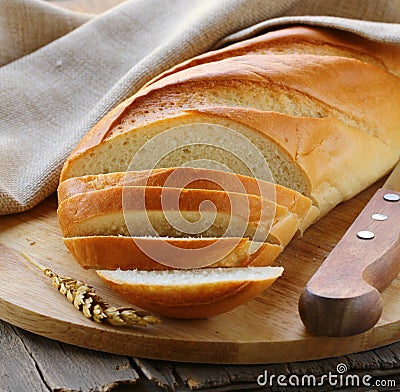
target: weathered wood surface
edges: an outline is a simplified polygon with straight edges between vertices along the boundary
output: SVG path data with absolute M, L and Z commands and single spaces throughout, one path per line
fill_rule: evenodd
M 162 389 L 172 389 L 172 390 L 178 386 L 178 382 L 175 377 L 174 372 L 174 368 L 172 363 L 163 361 L 149 360 L 134 358 L 135 364 L 139 367 L 141 371 L 148 380 L 154 383 Z
M 63 390 L 67 385 L 70 390 L 97 390 L 108 391 L 115 387 L 118 383 L 134 383 L 139 379 L 139 375 L 132 366 L 128 357 L 118 356 L 101 352 L 97 352 L 61 343 L 48 339 L 44 339 L 36 335 L 27 332 L 21 329 L 15 328 L 16 333 L 24 343 L 24 345 L 37 365 L 37 369 L 40 373 L 50 390 Z
M 0 321 L 0 390 L 3 391 L 31 390 L 40 392 L 49 390 L 35 366 L 35 362 L 32 358 L 25 344 L 24 340 L 20 338 L 11 325 Z
M 109 391 L 119 384 L 133 384 L 139 380 L 139 375 L 132 365 L 129 358 L 85 349 L 65 344 L 38 336 L 0 321 L 0 391 L 64 391 L 68 390 L 81 391 Z
M 318 361 L 252 366 L 229 366 L 188 364 L 123 357 L 84 349 L 43 338 L 0 321 L 0 391 L 124 391 L 187 391 L 192 389 L 214 391 L 242 391 L 256 389 L 260 390 L 256 382 L 257 376 L 267 370 L 268 374 L 297 375 L 312 374 L 319 377 L 330 371 L 334 372 L 339 363 L 345 364 L 349 369 L 347 373 L 361 376 L 367 374 L 380 379 L 395 380 L 398 390 L 400 383 L 400 342 L 367 352 Z M 329 384 L 316 388 L 302 388 L 302 391 L 330 391 Z M 117 385 L 124 385 L 137 382 L 140 376 L 141 380 L 138 384 L 116 388 Z M 386 387 L 378 390 L 390 391 L 396 388 Z M 151 383 L 144 383 L 147 378 Z M 268 387 L 262 390 L 269 391 Z

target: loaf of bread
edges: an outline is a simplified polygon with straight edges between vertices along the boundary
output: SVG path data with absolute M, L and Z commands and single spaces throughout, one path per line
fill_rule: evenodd
M 98 123 L 83 139 L 68 159 L 61 174 L 61 180 L 89 174 L 125 171 L 141 146 L 150 138 L 170 128 L 190 124 L 192 135 L 205 134 L 212 145 L 216 126 L 228 127 L 243 135 L 259 148 L 264 156 L 277 183 L 309 196 L 320 209 L 322 216 L 340 202 L 353 196 L 388 172 L 399 158 L 400 142 L 399 123 L 400 79 L 376 66 L 350 58 L 327 56 L 303 55 L 247 55 L 196 66 L 168 76 L 150 85 L 120 105 Z M 248 174 L 227 154 L 215 149 L 193 144 L 180 153 L 173 154 L 162 162 L 164 166 L 179 166 L 189 159 L 218 159 L 234 172 Z M 141 158 L 141 167 L 134 169 L 147 169 L 152 167 L 152 153 Z M 176 142 L 172 137 L 170 147 L 172 151 Z
M 200 268 L 206 266 L 214 268 L 223 267 L 270 266 L 283 250 L 282 246 L 265 242 L 261 244 L 254 244 L 246 238 L 223 237 L 213 238 L 197 238 L 189 237 L 183 238 L 111 236 L 91 236 L 64 238 L 64 242 L 73 256 L 84 269 L 133 270 L 165 270 L 175 268 L 185 269 L 189 268 Z M 196 252 L 200 249 L 205 251 Z
M 229 268 L 157 271 L 97 271 L 99 277 L 124 298 L 128 301 L 147 310 L 169 317 L 180 318 L 203 318 L 229 311 L 261 293 L 271 285 L 284 272 L 282 267 L 248 267 L 246 268 Z
M 400 50 L 399 46 L 383 43 L 377 43 L 357 35 L 337 30 L 304 26 L 292 26 L 263 34 L 254 38 L 248 39 L 219 50 L 211 51 L 183 62 L 161 74 L 149 82 L 148 85 L 166 76 L 197 65 L 222 60 L 226 58 L 241 56 L 248 54 L 310 54 L 322 56 L 333 56 L 353 58 L 380 67 L 396 76 L 400 76 L 400 65 L 398 60 L 400 56 Z
M 163 73 L 109 113 L 85 136 L 66 161 L 60 177 L 58 217 L 66 245 L 84 268 L 100 268 L 99 277 L 133 304 L 169 317 L 207 317 L 229 310 L 261 292 L 283 272 L 269 266 L 297 232 L 301 232 L 340 203 L 352 197 L 386 174 L 400 158 L 400 49 L 392 45 L 374 43 L 364 38 L 332 30 L 296 26 L 276 31 L 194 58 Z M 161 263 L 148 255 L 138 243 L 143 243 L 172 259 L 160 244 L 172 245 L 179 249 L 198 250 L 223 240 L 220 247 L 231 246 L 225 254 L 209 252 L 208 268 L 183 269 L 187 264 L 179 257 L 172 263 Z M 195 234 L 174 227 L 180 216 L 187 220 L 188 227 L 202 219 L 211 223 Z M 161 201 L 164 194 L 179 200 L 179 209 L 166 207 Z M 233 174 L 219 172 L 210 180 L 215 161 Z M 231 203 L 244 206 L 247 214 L 230 209 Z M 201 162 L 203 169 L 183 168 L 190 164 Z M 146 220 L 157 230 L 149 232 Z M 206 267 L 204 263 L 197 266 L 195 258 L 191 267 Z M 211 202 L 213 207 L 204 208 L 204 201 Z M 261 155 L 264 167 L 256 159 L 257 154 Z M 267 211 L 266 217 L 261 215 L 261 207 Z

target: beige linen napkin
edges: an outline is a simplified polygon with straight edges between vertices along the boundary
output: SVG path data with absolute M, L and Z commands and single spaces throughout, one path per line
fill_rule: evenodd
M 68 154 L 90 128 L 105 114 L 117 104 L 139 89 L 146 81 L 173 65 L 216 46 L 251 36 L 273 26 L 295 23 L 306 23 L 334 27 L 358 33 L 376 40 L 400 43 L 400 5 L 398 0 L 339 0 L 335 1 L 295 0 L 131 0 L 97 17 L 64 11 L 39 0 L 0 0 L 0 66 L 0 122 L 0 214 L 19 212 L 32 207 L 56 190 L 60 169 Z M 367 22 L 343 18 L 360 19 L 391 24 Z

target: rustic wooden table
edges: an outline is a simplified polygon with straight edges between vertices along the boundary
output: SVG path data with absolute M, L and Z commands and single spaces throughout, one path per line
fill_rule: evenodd
M 346 365 L 355 376 L 371 375 L 375 379 L 391 381 L 388 386 L 359 389 L 372 391 L 400 390 L 400 342 L 367 352 L 318 361 L 264 365 L 232 366 L 191 364 L 150 360 L 113 355 L 72 346 L 35 335 L 0 320 L 0 391 L 131 391 L 150 391 L 167 390 L 186 391 L 190 390 L 239 391 L 259 389 L 256 382 L 257 376 L 267 370 L 268 374 L 283 375 L 310 375 L 321 376 L 336 370 L 337 365 L 341 363 Z M 121 0 L 49 0 L 54 4 L 74 10 L 91 13 L 99 13 L 123 1 Z M 302 388 L 301 391 L 314 390 L 328 390 L 332 388 L 327 385 L 316 388 Z M 273 390 L 286 390 L 281 387 Z M 270 390 L 264 386 L 263 390 Z

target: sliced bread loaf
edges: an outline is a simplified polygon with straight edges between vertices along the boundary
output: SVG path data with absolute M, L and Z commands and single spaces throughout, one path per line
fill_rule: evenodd
M 117 293 L 129 302 L 143 309 L 165 316 L 175 318 L 205 318 L 229 311 L 261 293 L 271 285 L 283 273 L 283 268 L 277 267 L 248 267 L 246 268 L 210 268 L 190 270 L 150 271 L 140 271 L 136 270 L 130 271 L 97 271 L 99 277 Z
M 287 208 L 258 196 L 238 193 L 208 190 L 149 187 L 115 187 L 76 195 L 65 200 L 59 205 L 58 212 L 59 225 L 65 237 L 73 237 L 99 235 L 122 235 L 126 236 L 215 237 L 227 236 L 244 237 L 263 242 L 267 238 L 271 242 L 284 246 L 293 238 L 299 226 L 299 220 L 297 215 L 290 213 Z
M 319 214 L 318 209 L 312 205 L 312 200 L 291 189 L 275 184 L 250 177 L 222 171 L 199 168 L 181 167 L 177 167 L 131 172 L 120 172 L 71 178 L 61 183 L 58 189 L 58 198 L 60 202 L 74 195 L 118 186 L 162 186 L 191 189 L 218 190 L 256 195 L 276 201 L 276 203 L 285 207 L 291 212 L 297 214 L 301 222 L 301 231 L 303 231 L 317 219 Z

